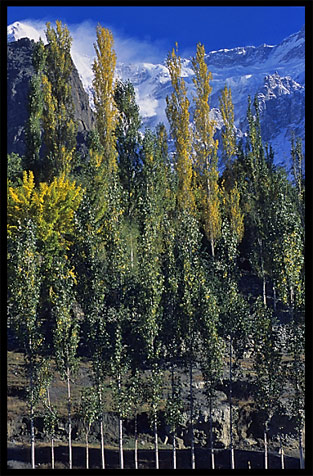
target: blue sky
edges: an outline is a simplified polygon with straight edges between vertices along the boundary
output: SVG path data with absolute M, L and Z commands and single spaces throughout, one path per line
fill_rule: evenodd
M 275 45 L 291 34 L 301 29 L 305 22 L 305 8 L 301 6 L 236 6 L 232 7 L 194 6 L 155 7 L 149 6 L 97 6 L 91 7 L 83 6 L 61 7 L 41 6 L 43 7 L 31 6 L 16 7 L 10 6 L 8 10 L 8 24 L 23 20 L 44 22 L 59 19 L 71 28 L 83 23 L 89 31 L 94 30 L 98 22 L 103 26 L 111 29 L 120 49 L 120 53 L 124 56 L 123 49 L 132 48 L 131 55 L 135 56 L 135 48 L 141 59 L 145 54 L 155 59 L 165 57 L 174 46 L 177 40 L 180 54 L 184 56 L 194 54 L 197 42 L 203 43 L 207 52 L 223 48 L 251 45 L 257 46 L 264 43 Z

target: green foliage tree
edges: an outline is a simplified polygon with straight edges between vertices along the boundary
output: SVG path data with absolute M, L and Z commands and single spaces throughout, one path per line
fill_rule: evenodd
M 53 285 L 50 290 L 50 294 L 52 302 L 52 311 L 55 323 L 53 338 L 56 365 L 60 375 L 61 379 L 66 381 L 67 388 L 68 426 L 69 467 L 72 469 L 72 407 L 71 384 L 78 368 L 78 361 L 77 352 L 79 340 L 79 325 L 78 320 L 73 310 L 75 297 L 75 292 L 74 288 L 76 281 L 76 277 L 73 270 L 68 262 L 68 258 L 65 256 L 54 258 L 54 280 Z
M 282 369 L 282 346 L 277 323 L 273 317 L 271 311 L 264 306 L 258 299 L 254 308 L 255 329 L 254 336 L 254 368 L 256 375 L 256 390 L 255 399 L 258 407 L 265 412 L 264 431 L 264 467 L 268 470 L 268 432 L 269 424 L 273 416 L 279 407 L 284 380 Z
M 114 87 L 114 99 L 118 112 L 118 117 L 116 127 L 116 145 L 118 156 L 119 175 L 121 183 L 125 193 L 125 216 L 132 217 L 138 205 L 138 178 L 141 167 L 139 154 L 141 139 L 139 131 L 142 124 L 140 116 L 139 108 L 136 102 L 134 87 L 130 81 L 124 83 L 119 80 Z
M 15 331 L 20 343 L 24 350 L 25 360 L 29 385 L 27 394 L 28 398 L 30 425 L 31 453 L 31 461 L 32 469 L 35 469 L 35 431 L 34 422 L 35 408 L 39 400 L 39 394 L 40 388 L 37 377 L 41 364 L 41 355 L 44 344 L 44 337 L 42 331 L 42 323 L 40 313 L 40 289 L 41 285 L 40 266 L 40 257 L 37 247 L 36 227 L 30 218 L 27 220 L 21 220 L 17 228 L 16 235 L 10 239 L 8 249 L 9 253 L 8 258 L 10 267 L 13 273 L 9 275 L 8 292 L 8 306 L 9 324 Z
M 49 21 L 46 25 L 47 51 L 44 71 L 41 76 L 43 96 L 43 108 L 42 121 L 44 134 L 45 152 L 46 159 L 45 164 L 45 180 L 49 181 L 54 175 L 58 175 L 64 173 L 69 174 L 76 146 L 76 126 L 74 118 L 74 110 L 73 101 L 71 93 L 70 76 L 73 68 L 73 63 L 70 54 L 72 40 L 66 25 L 63 26 L 61 21 L 56 21 L 56 26 L 54 30 Z
M 92 425 L 96 419 L 99 410 L 98 405 L 98 401 L 96 393 L 92 387 L 85 387 L 82 392 L 80 405 L 79 409 L 79 413 L 81 416 L 83 424 L 85 430 L 86 448 L 86 469 L 89 469 L 89 435 Z
M 26 128 L 26 144 L 27 148 L 26 155 L 23 161 L 24 168 L 33 171 L 38 182 L 42 178 L 44 165 L 41 160 L 40 153 L 42 146 L 42 121 L 43 117 L 44 101 L 42 83 L 42 75 L 44 74 L 46 61 L 46 51 L 41 38 L 40 41 L 35 44 L 33 56 L 33 64 L 35 72 L 30 81 L 29 106 L 29 117 Z

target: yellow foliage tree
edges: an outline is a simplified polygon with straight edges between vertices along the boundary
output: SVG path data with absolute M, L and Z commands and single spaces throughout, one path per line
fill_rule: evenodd
M 198 206 L 201 211 L 203 227 L 207 237 L 210 242 L 212 255 L 214 258 L 216 241 L 220 235 L 221 229 L 221 214 L 220 207 L 221 193 L 218 182 L 219 176 L 217 165 L 217 157 L 218 141 L 214 140 L 215 122 L 210 119 L 210 112 L 209 99 L 212 89 L 210 82 L 212 75 L 208 70 L 205 60 L 205 47 L 198 42 L 196 55 L 192 60 L 192 65 L 194 73 L 193 81 L 195 86 L 196 94 L 194 97 L 195 105 L 194 124 L 195 128 L 194 137 L 194 146 L 196 157 L 196 171 L 198 190 Z
M 100 141 L 104 149 L 104 157 L 107 163 L 107 170 L 110 174 L 117 171 L 117 158 L 115 130 L 117 125 L 118 111 L 114 99 L 114 75 L 116 63 L 116 54 L 113 48 L 114 40 L 111 31 L 98 25 L 97 28 L 97 41 L 94 45 L 96 53 L 96 57 L 92 67 L 94 75 L 93 83 L 94 93 L 94 101 L 96 112 L 96 125 L 99 135 Z
M 14 234 L 20 224 L 27 218 L 31 218 L 37 226 L 38 236 L 44 242 L 48 240 L 54 235 L 57 239 L 60 245 L 67 247 L 69 244 L 68 238 L 74 231 L 74 214 L 78 207 L 82 198 L 83 190 L 73 182 L 66 178 L 64 173 L 53 180 L 50 185 L 45 182 L 41 182 L 38 187 L 35 187 L 34 176 L 32 171 L 24 171 L 22 184 L 18 186 L 8 188 L 8 205 L 7 209 L 8 225 L 8 231 L 9 235 Z
M 178 188 L 177 197 L 178 205 L 183 209 L 187 209 L 194 213 L 195 209 L 195 200 L 193 186 L 194 179 L 192 157 L 192 133 L 189 122 L 189 101 L 187 97 L 187 93 L 185 83 L 181 76 L 181 58 L 177 55 L 178 51 L 178 47 L 176 42 L 176 54 L 174 48 L 169 54 L 167 60 L 167 66 L 170 74 L 173 90 L 172 95 L 166 97 L 167 106 L 166 111 L 167 116 L 170 126 L 172 135 L 174 139 L 176 148 L 176 153 L 175 164 L 178 177 Z

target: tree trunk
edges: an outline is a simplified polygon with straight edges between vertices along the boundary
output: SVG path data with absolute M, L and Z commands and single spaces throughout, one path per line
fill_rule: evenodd
M 285 469 L 284 466 L 284 450 L 282 445 L 282 441 L 281 434 L 279 435 L 280 439 L 280 448 L 281 464 L 281 469 Z
M 299 447 L 300 465 L 300 469 L 304 469 L 304 460 L 303 455 L 302 438 L 302 430 L 303 429 L 299 428 L 299 432 L 298 436 L 299 440 Z
M 210 398 L 209 406 L 210 418 L 210 446 L 211 464 L 211 469 L 215 469 L 214 448 L 213 450 L 213 440 L 212 421 L 212 398 Z
M 34 394 L 33 373 L 33 367 L 32 350 L 31 352 L 32 344 L 32 340 L 33 339 L 29 338 L 30 356 L 30 388 L 31 392 L 30 399 L 30 428 L 31 450 L 31 463 L 32 469 L 35 469 L 35 441 L 34 420 Z
M 123 446 L 123 422 L 121 417 L 119 414 L 119 455 L 120 469 L 124 469 L 124 463 Z
M 191 468 L 195 470 L 195 455 L 194 438 L 193 417 L 193 382 L 192 365 L 192 361 L 190 360 L 189 370 L 190 390 L 190 418 L 191 438 Z
M 265 306 L 267 305 L 266 290 L 266 279 L 263 271 L 263 301 Z
M 265 422 L 264 433 L 264 468 L 267 469 L 268 469 L 268 450 L 267 433 L 267 425 Z
M 35 441 L 34 422 L 34 414 L 33 403 L 31 403 L 30 417 L 31 441 L 31 461 L 32 469 L 35 469 Z
M 274 282 L 273 284 L 273 303 L 274 311 L 276 311 L 277 305 L 277 301 L 276 286 Z
M 230 357 L 229 370 L 229 378 L 230 382 L 229 387 L 229 399 L 230 419 L 230 444 L 231 464 L 231 469 L 234 469 L 235 467 L 234 449 L 233 446 L 233 425 L 232 404 L 232 339 L 230 336 L 230 348 L 229 353 Z
M 72 431 L 71 410 L 71 397 L 70 376 L 70 370 L 71 369 L 67 368 L 67 381 L 68 401 L 68 437 L 69 457 L 69 468 L 72 469 Z
M 135 469 L 138 469 L 138 436 L 137 419 L 137 412 L 135 415 L 135 419 L 134 423 L 135 427 L 134 429 L 135 443 L 134 455 L 135 465 Z
M 52 435 L 51 440 L 51 468 L 54 469 L 54 439 Z M 49 387 L 47 389 L 47 395 L 48 407 L 51 408 L 50 394 Z M 53 430 L 54 432 L 54 429 Z
M 173 432 L 172 454 L 173 456 L 173 469 L 176 469 L 176 430 L 174 427 Z M 175 391 L 174 371 L 174 366 L 172 362 L 171 367 L 171 379 L 172 393 L 172 397 L 174 397 Z
M 51 441 L 51 468 L 54 469 L 55 469 L 55 465 L 54 450 L 54 439 L 52 436 Z
M 89 469 L 89 450 L 88 433 L 90 432 L 86 431 L 86 469 Z
M 154 410 L 154 435 L 155 453 L 155 465 L 156 469 L 159 469 L 159 461 L 158 444 L 158 438 L 157 419 L 157 412 L 155 408 Z
M 120 411 L 119 412 L 119 455 L 120 469 L 124 469 L 123 441 L 123 423 Z M 121 377 L 119 373 L 118 376 L 118 391 L 120 397 L 121 391 Z
M 176 457 L 176 433 L 177 432 L 173 431 L 173 442 L 172 446 L 173 450 L 173 469 L 176 469 L 177 468 Z
M 98 391 L 99 403 L 101 411 L 100 427 L 101 443 L 101 453 L 102 469 L 105 469 L 105 464 L 104 445 L 104 430 L 103 426 L 104 426 L 103 420 L 102 403 L 102 397 L 100 385 L 98 383 Z

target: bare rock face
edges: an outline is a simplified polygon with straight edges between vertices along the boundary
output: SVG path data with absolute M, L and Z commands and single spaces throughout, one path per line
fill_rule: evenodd
M 7 49 L 7 151 L 9 153 L 15 152 L 20 155 L 25 154 L 25 128 L 27 120 L 29 116 L 28 105 L 28 100 L 30 85 L 30 79 L 34 73 L 34 69 L 32 63 L 32 57 L 35 41 L 24 38 L 8 44 Z M 86 135 L 86 131 L 90 131 L 93 127 L 94 121 L 94 116 L 92 110 L 90 109 L 88 96 L 84 89 L 76 68 L 73 63 L 73 69 L 70 80 L 74 105 L 74 115 L 77 125 L 77 141 L 79 145 L 84 142 Z

